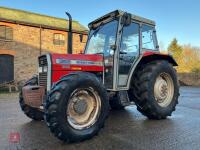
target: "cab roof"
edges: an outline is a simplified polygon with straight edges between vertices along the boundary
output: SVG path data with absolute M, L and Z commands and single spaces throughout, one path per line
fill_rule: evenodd
M 123 14 L 127 12 L 120 10 L 116 10 L 114 11 L 109 13 L 95 20 L 88 24 L 89 28 L 90 28 L 92 24 L 95 24 L 102 21 L 106 19 L 117 17 L 119 17 L 123 15 Z M 154 26 L 156 25 L 155 21 L 145 18 L 132 14 L 131 15 L 133 20 L 135 20 L 139 22 L 149 24 Z

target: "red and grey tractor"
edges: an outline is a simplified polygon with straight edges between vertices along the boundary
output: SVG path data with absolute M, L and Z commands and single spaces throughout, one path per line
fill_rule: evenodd
M 159 48 L 156 35 L 155 22 L 120 10 L 116 10 L 101 17 L 89 24 L 90 30 L 85 48 L 84 53 L 80 54 L 56 54 L 50 53 L 39 57 L 38 75 L 26 82 L 20 94 L 20 105 L 25 114 L 34 120 L 45 120 L 49 129 L 57 138 L 66 142 L 76 142 L 88 139 L 96 135 L 103 126 L 108 115 L 110 109 L 121 109 L 134 103 L 139 111 L 150 119 L 164 119 L 172 114 L 178 102 L 179 88 L 176 72 L 174 68 L 177 64 L 175 60 L 169 55 L 159 53 Z M 72 35 L 69 31 L 69 51 L 72 52 Z

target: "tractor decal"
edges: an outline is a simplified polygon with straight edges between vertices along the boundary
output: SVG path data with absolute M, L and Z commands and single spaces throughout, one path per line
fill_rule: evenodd
M 59 64 L 64 64 L 79 65 L 90 65 L 101 66 L 104 64 L 100 61 L 94 61 L 80 60 L 72 60 L 60 59 L 56 59 L 56 63 Z

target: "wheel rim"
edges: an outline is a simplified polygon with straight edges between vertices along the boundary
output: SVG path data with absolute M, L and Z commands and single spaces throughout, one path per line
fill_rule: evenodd
M 154 87 L 154 95 L 157 102 L 161 107 L 167 107 L 171 102 L 173 98 L 174 92 L 174 86 L 173 81 L 171 77 L 168 73 L 161 73 L 156 79 L 156 81 Z
M 99 96 L 97 92 L 95 92 L 93 88 L 84 88 L 80 89 L 77 89 L 71 94 L 68 105 L 67 110 L 67 119 L 70 125 L 75 129 L 81 130 L 85 128 L 88 128 L 94 124 L 97 120 L 99 116 L 101 108 L 101 101 Z

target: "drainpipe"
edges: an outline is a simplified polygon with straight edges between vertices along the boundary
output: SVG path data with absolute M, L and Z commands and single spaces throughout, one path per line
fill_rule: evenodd
M 40 24 L 40 56 L 42 53 L 42 28 Z
M 68 54 L 72 54 L 72 46 L 73 42 L 72 44 L 73 39 L 72 28 L 72 19 L 71 15 L 67 12 L 65 12 L 69 19 L 69 23 L 68 26 L 69 24 L 68 29 L 68 41 L 67 52 Z

